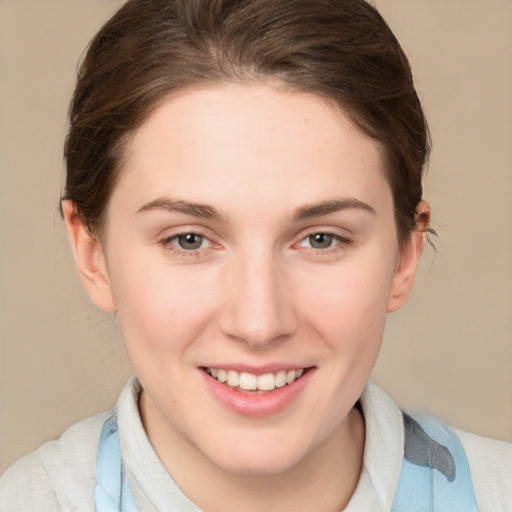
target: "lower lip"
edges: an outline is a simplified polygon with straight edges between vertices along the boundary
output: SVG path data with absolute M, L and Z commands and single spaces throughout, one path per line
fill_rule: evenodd
M 237 414 L 250 417 L 264 417 L 274 415 L 284 410 L 297 400 L 308 384 L 314 372 L 314 368 L 310 368 L 298 379 L 292 383 L 265 393 L 245 393 L 237 391 L 230 387 L 221 383 L 207 374 L 204 370 L 201 370 L 205 383 L 213 395 L 221 404 Z

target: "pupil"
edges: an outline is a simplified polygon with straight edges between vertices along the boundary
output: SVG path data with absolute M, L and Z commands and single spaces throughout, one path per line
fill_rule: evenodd
M 192 233 L 187 234 L 178 236 L 178 240 L 180 247 L 186 250 L 191 250 L 200 248 L 202 241 L 202 237 Z
M 332 243 L 332 235 L 330 235 L 323 233 L 319 233 L 312 235 L 310 238 L 310 243 L 313 248 L 325 249 L 330 247 Z

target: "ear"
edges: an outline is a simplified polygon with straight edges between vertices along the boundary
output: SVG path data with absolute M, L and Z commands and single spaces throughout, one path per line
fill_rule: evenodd
M 411 292 L 418 263 L 424 246 L 430 218 L 430 207 L 425 201 L 421 201 L 416 210 L 416 229 L 410 233 L 409 237 L 403 244 L 400 249 L 400 256 L 393 280 L 388 302 L 387 312 L 392 312 L 401 308 L 406 302 Z
M 85 225 L 73 202 L 69 200 L 63 200 L 61 205 L 63 214 L 74 255 L 79 275 L 92 301 L 101 309 L 108 312 L 114 312 L 116 308 L 114 302 L 109 280 L 103 247 L 101 244 Z

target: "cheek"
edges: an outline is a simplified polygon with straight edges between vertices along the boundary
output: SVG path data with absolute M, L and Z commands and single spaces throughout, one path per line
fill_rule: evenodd
M 117 262 L 111 282 L 120 327 L 126 347 L 132 361 L 137 358 L 130 356 L 136 352 L 138 357 L 157 358 L 164 352 L 176 352 L 196 340 L 211 315 L 212 307 L 212 296 L 206 291 L 212 287 L 211 277 L 196 273 L 195 277 L 186 271 L 178 271 L 176 267 L 145 258 L 133 258 Z
M 373 257 L 366 258 L 362 256 L 335 271 L 326 269 L 324 275 L 317 273 L 314 282 L 309 278 L 309 286 L 302 287 L 303 292 L 309 289 L 309 293 L 303 295 L 304 304 L 302 310 L 307 316 L 309 325 L 313 327 L 319 337 L 325 341 L 330 352 L 331 364 L 344 374 L 369 373 L 378 355 L 386 321 L 388 299 L 393 277 L 394 262 L 391 258 L 388 262 L 378 261 Z
M 321 324 L 332 329 L 337 329 L 341 334 L 350 327 L 360 327 L 364 332 L 366 324 L 368 328 L 375 323 L 380 324 L 386 316 L 388 299 L 391 287 L 393 273 L 378 264 L 365 265 L 361 260 L 360 262 L 341 268 L 337 271 L 333 271 L 324 276 L 317 272 L 312 282 L 302 288 L 302 292 L 297 291 L 298 295 L 302 295 L 309 304 L 308 308 L 313 316 L 322 320 Z M 304 290 L 310 291 L 304 294 Z

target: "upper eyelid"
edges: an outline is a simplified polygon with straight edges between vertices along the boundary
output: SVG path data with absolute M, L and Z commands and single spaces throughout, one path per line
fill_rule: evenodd
M 156 235 L 158 239 L 171 239 L 183 235 L 189 234 L 193 234 L 207 238 L 211 241 L 212 239 L 216 238 L 213 231 L 206 227 L 199 225 L 187 225 L 183 226 L 182 225 L 178 226 L 168 226 L 164 228 L 159 230 L 158 234 Z
M 203 233 L 198 230 L 181 230 L 181 231 L 167 235 L 160 236 L 162 237 L 160 238 L 167 239 L 174 239 L 180 236 L 188 235 L 191 234 L 199 236 L 205 238 L 209 239 L 211 238 L 207 235 Z
M 332 223 L 323 221 L 325 222 L 311 223 L 305 224 L 302 226 L 300 226 L 300 232 L 312 232 L 310 233 L 322 232 L 339 235 L 340 236 L 345 236 L 344 234 L 351 236 L 354 234 L 357 228 L 346 223 Z
M 300 231 L 295 238 L 296 241 L 299 241 L 316 234 L 323 234 L 330 235 L 337 238 L 344 240 L 349 240 L 353 235 L 352 231 L 346 228 L 336 227 L 312 226 L 300 230 Z

